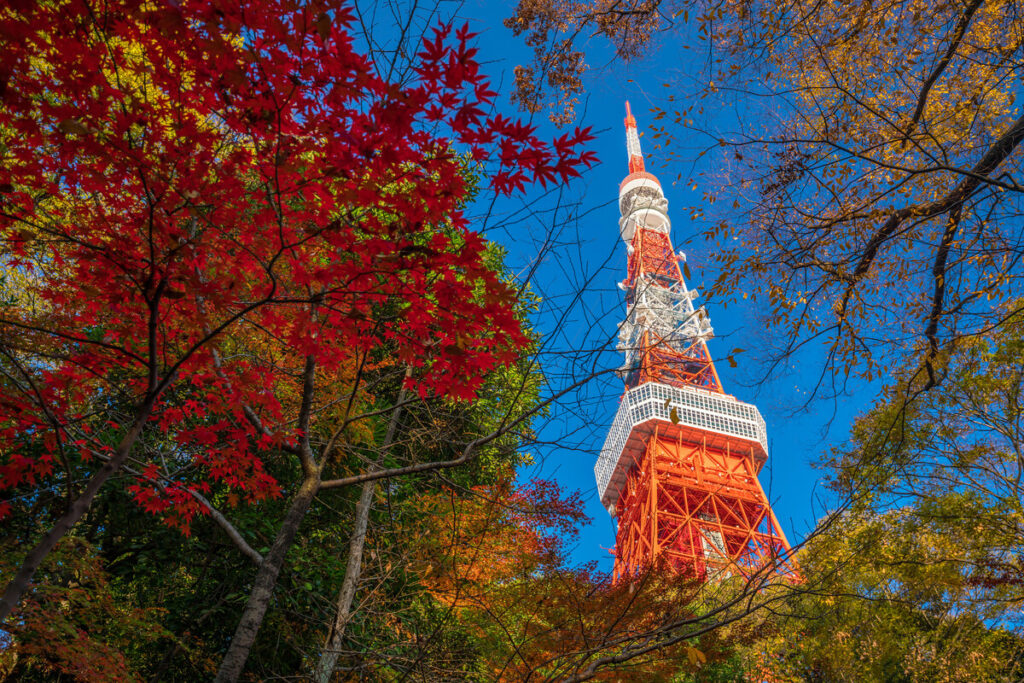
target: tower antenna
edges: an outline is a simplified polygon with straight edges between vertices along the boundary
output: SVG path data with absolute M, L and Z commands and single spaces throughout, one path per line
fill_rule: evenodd
M 627 152 L 629 159 L 629 169 L 630 173 L 642 172 L 645 171 L 644 161 L 638 133 L 636 120 L 632 114 L 628 99 L 626 102 L 626 116 L 624 120 L 627 138 Z

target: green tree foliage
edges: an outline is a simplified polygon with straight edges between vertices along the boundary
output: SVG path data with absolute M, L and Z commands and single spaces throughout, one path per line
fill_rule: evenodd
M 802 554 L 807 593 L 790 602 L 791 615 L 778 621 L 775 634 L 760 643 L 761 650 L 771 652 L 769 670 L 801 681 L 1017 681 L 1024 672 L 1024 643 L 1020 631 L 1020 586 L 992 585 L 986 565 L 996 539 L 971 520 L 974 513 L 988 514 L 984 508 L 939 498 L 920 505 L 880 513 L 850 512 L 835 519 L 829 530 L 812 540 Z

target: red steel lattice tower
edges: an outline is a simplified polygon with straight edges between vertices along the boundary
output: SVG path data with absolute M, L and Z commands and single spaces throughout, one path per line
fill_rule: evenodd
M 627 102 L 625 120 L 630 172 L 619 186 L 620 233 L 628 248 L 628 277 L 618 286 L 626 292 L 627 315 L 619 330 L 619 348 L 626 356 L 620 372 L 627 387 L 594 471 L 603 504 L 618 521 L 615 554 L 615 577 L 629 576 L 660 561 L 679 573 L 702 579 L 738 574 L 747 576 L 768 566 L 790 573 L 782 562 L 790 549 L 757 476 L 767 459 L 766 425 L 756 407 L 724 393 L 706 342 L 714 335 L 704 307 L 693 306 L 698 293 L 687 288 L 681 268 L 686 256 L 673 250 L 666 199 L 656 176 L 646 172 L 635 121 Z

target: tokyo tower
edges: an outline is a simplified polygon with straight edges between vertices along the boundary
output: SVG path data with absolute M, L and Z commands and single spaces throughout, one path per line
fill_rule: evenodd
M 630 576 L 659 562 L 679 573 L 701 579 L 738 575 L 748 576 L 787 557 L 789 546 L 757 477 L 768 456 L 766 425 L 757 408 L 725 393 L 705 342 L 714 335 L 705 309 L 693 305 L 698 292 L 687 288 L 681 269 L 686 255 L 675 253 L 671 241 L 667 202 L 657 177 L 646 172 L 635 120 L 627 104 L 625 121 L 630 172 L 619 186 L 620 234 L 628 249 L 628 277 L 618 286 L 625 291 L 627 315 L 619 330 L 619 347 L 626 359 L 619 372 L 625 381 L 625 392 L 594 470 L 602 503 L 617 522 L 614 577 Z

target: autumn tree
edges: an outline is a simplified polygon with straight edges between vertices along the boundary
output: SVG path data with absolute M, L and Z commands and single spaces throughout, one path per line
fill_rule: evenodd
M 452 642 L 453 654 L 443 650 L 459 627 L 441 608 L 426 600 L 416 566 L 423 567 L 422 555 L 412 558 L 410 548 L 430 527 L 431 505 L 441 484 L 458 501 L 475 487 L 496 482 L 509 487 L 516 465 L 523 462 L 519 433 L 510 430 L 481 448 L 473 466 L 450 470 L 441 477 L 430 472 L 398 478 L 381 486 L 371 480 L 372 504 L 365 506 L 365 549 L 354 572 L 348 547 L 359 521 L 360 486 L 322 492 L 310 507 L 288 551 L 246 669 L 261 678 L 311 672 L 320 667 L 328 626 L 337 620 L 334 607 L 341 585 L 355 583 L 349 618 L 334 649 L 346 671 L 445 671 L 465 648 Z M 108 641 L 125 655 L 125 678 L 184 680 L 212 677 L 246 603 L 255 563 L 222 529 L 227 523 L 253 554 L 266 554 L 288 509 L 287 500 L 231 501 L 232 489 L 216 484 L 205 497 L 213 512 L 193 519 L 188 537 L 132 504 L 130 489 L 138 484 L 123 475 L 106 486 L 68 540 L 94 545 L 96 562 L 108 569 L 116 610 L 106 618 L 113 627 L 134 609 L 158 613 L 154 621 L 169 634 L 159 640 Z M 538 400 L 539 379 L 530 356 L 488 375 L 474 402 L 407 401 L 389 441 L 390 399 L 400 394 L 402 375 L 386 365 L 367 375 L 367 384 L 374 385 L 381 415 L 365 417 L 345 431 L 345 446 L 330 467 L 357 471 L 387 455 L 387 464 L 424 460 L 459 451 L 459 444 L 493 431 L 506 409 L 530 412 Z M 7 559 L 17 559 L 16 547 L 61 510 L 61 498 L 43 492 L 29 510 L 18 510 L 8 519 Z M 267 457 L 267 471 L 286 488 L 302 477 L 297 464 L 284 457 Z M 37 642 L 41 653 L 54 657 L 62 652 L 61 640 L 35 637 L 27 630 L 18 632 L 16 642 Z M 328 401 L 317 409 L 315 444 L 323 438 L 321 428 L 337 424 L 337 407 Z M 36 578 L 29 597 L 61 590 L 46 573 Z M 535 510 L 530 521 L 543 524 L 547 511 L 520 495 L 514 501 Z M 412 638 L 412 632 L 437 632 L 432 638 Z M 331 384 L 317 386 L 321 396 L 328 396 Z M 188 471 L 166 472 L 187 480 Z
M 503 468 L 488 478 L 491 483 L 469 487 L 450 480 L 445 488 L 421 491 L 405 505 L 378 499 L 377 506 L 387 505 L 388 515 L 374 514 L 366 538 L 366 565 L 358 597 L 358 609 L 353 610 L 336 645 L 338 670 L 384 679 L 405 674 L 436 680 L 457 680 L 488 675 L 487 645 L 475 637 L 474 629 L 464 618 L 464 606 L 480 600 L 480 591 L 499 582 L 516 580 L 531 572 L 546 572 L 565 559 L 555 548 L 564 540 L 549 532 L 571 530 L 582 516 L 579 495 L 565 495 L 548 481 L 516 485 L 514 469 Z
M 940 391 L 923 391 L 926 376 L 909 386 L 894 382 L 870 412 L 856 421 L 850 443 L 836 450 L 823 463 L 829 484 L 847 505 L 813 536 L 801 553 L 806 592 L 796 597 L 781 630 L 800 629 L 801 639 L 792 639 L 779 634 L 767 647 L 776 653 L 780 669 L 808 679 L 847 680 L 952 680 L 1019 681 L 1024 663 L 1022 552 L 1024 548 L 1024 511 L 1021 494 L 1022 396 L 1024 377 L 1019 361 L 1024 337 L 1016 302 L 999 332 L 986 339 L 962 341 Z
M 534 482 L 511 489 L 506 485 L 478 489 L 473 497 L 442 495 L 422 499 L 431 512 L 418 526 L 427 532 L 413 547 L 416 555 L 408 564 L 425 591 L 424 603 L 444 608 L 435 633 L 458 633 L 465 640 L 457 661 L 484 680 L 570 681 L 639 679 L 653 681 L 734 680 L 745 672 L 745 662 L 736 654 L 737 644 L 757 639 L 771 626 L 758 612 L 782 604 L 792 596 L 789 586 L 777 585 L 771 569 L 755 577 L 732 576 L 709 582 L 681 577 L 668 566 L 656 566 L 639 575 L 617 582 L 592 566 L 571 566 L 567 556 L 581 512 L 579 496 L 566 496 L 551 482 Z
M 103 485 L 116 473 L 133 472 L 136 501 L 186 532 L 197 515 L 219 516 L 205 497 L 215 485 L 250 503 L 286 495 L 289 510 L 265 556 L 247 552 L 259 565 L 255 586 L 222 676 L 237 678 L 299 524 L 319 490 L 462 464 L 476 456 L 474 441 L 448 460 L 380 467 L 324 481 L 339 439 L 313 444 L 318 381 L 345 376 L 349 412 L 337 429 L 354 422 L 367 406 L 360 372 L 371 349 L 388 344 L 399 367 L 413 369 L 400 384 L 416 398 L 470 399 L 480 387 L 484 373 L 513 361 L 523 336 L 513 308 L 516 293 L 484 264 L 484 244 L 464 219 L 465 163 L 474 164 L 498 194 L 521 189 L 526 182 L 564 180 L 592 158 L 574 151 L 585 132 L 544 145 L 529 126 L 486 112 L 494 95 L 479 72 L 468 32 L 441 26 L 417 52 L 413 79 L 394 84 L 352 46 L 349 9 L 337 3 L 178 3 L 164 7 L 129 1 L 102 5 L 17 3 L 0 17 L 2 28 L 2 255 L 8 273 L 0 328 L 4 371 L 2 486 L 24 502 L 41 486 L 63 488 L 67 507 L 32 548 L 6 588 L 0 618 L 7 619 L 47 555 L 89 509 Z M 298 486 L 285 488 L 269 473 L 269 461 L 289 457 L 304 474 Z M 84 467 L 85 480 L 64 475 Z
M 1019 681 L 1024 667 L 1024 642 L 1020 628 L 1019 587 L 1004 577 L 990 580 L 989 555 L 1006 551 L 993 545 L 996 536 L 987 527 L 995 511 L 944 496 L 910 507 L 884 511 L 850 511 L 834 521 L 830 531 L 814 536 L 800 556 L 807 576 L 806 593 L 787 602 L 779 615 L 770 619 L 771 627 L 748 648 L 742 647 L 749 668 L 765 661 L 768 652 L 770 672 L 798 680 Z M 977 525 L 974 514 L 986 520 Z

